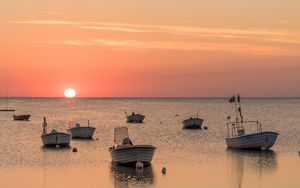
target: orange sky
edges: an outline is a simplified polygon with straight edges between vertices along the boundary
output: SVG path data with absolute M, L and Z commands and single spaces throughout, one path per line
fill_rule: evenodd
M 35 0 L 20 1 L 14 0 L 5 0 L 0 2 L 0 96 L 5 95 L 5 80 L 7 80 L 9 96 L 46 97 L 61 97 L 65 88 L 72 87 L 76 89 L 79 97 L 176 97 L 229 96 L 238 92 L 245 96 L 300 96 L 300 15 L 299 11 L 300 1 L 294 0 L 281 1 L 277 0 L 249 0 L 245 1 L 231 0 L 226 1 L 213 0 L 209 1 L 195 0 L 152 1 L 140 0 L 116 0 L 112 1 L 96 0 L 87 1 L 69 0 L 62 1 L 54 0 L 39 1 Z

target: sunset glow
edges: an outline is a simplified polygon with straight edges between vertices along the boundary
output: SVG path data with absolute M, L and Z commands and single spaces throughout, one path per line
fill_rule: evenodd
M 69 0 L 0 0 L 0 180 L 0 188 L 84 188 L 183 188 L 214 187 L 219 188 L 289 188 L 300 187 L 300 0 Z
M 284 2 L 270 0 L 262 1 L 257 0 L 244 2 L 233 0 L 220 2 L 216 0 L 209 1 L 195 0 L 168 2 L 156 2 L 135 0 L 131 1 L 95 1 L 87 3 L 79 1 L 73 2 L 71 7 L 68 1 L 47 1 L 43 4 L 36 0 L 29 1 L 26 6 L 16 0 L 0 2 L 0 9 L 2 13 L 0 20 L 0 29 L 1 33 L 0 42 L 0 88 L 3 88 L 3 80 L 8 80 L 9 96 L 59 97 L 65 86 L 72 83 L 80 90 L 80 97 L 188 97 L 227 96 L 239 91 L 243 96 L 300 96 L 300 87 L 295 87 L 300 81 L 300 15 L 297 7 L 300 7 L 300 1 L 288 0 Z M 4 95 L 3 89 L 0 89 L 0 96 Z

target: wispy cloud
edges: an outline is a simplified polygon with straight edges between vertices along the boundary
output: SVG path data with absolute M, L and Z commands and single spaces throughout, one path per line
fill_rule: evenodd
M 46 25 L 76 25 L 76 22 L 61 20 L 28 20 L 24 21 L 15 21 L 7 22 L 7 23 L 24 24 L 29 24 Z
M 254 28 L 224 28 L 187 26 L 183 25 L 155 25 L 119 23 L 95 22 L 78 22 L 62 20 L 29 20 L 25 21 L 15 21 L 9 23 L 20 24 L 31 24 L 57 26 L 64 26 L 70 29 L 76 29 L 83 33 L 90 30 L 102 32 L 103 31 L 112 31 L 116 37 L 109 36 L 104 36 L 100 38 L 90 38 L 83 40 L 84 33 L 80 38 L 73 40 L 45 41 L 45 43 L 80 46 L 88 46 L 92 45 L 112 48 L 116 49 L 135 50 L 159 49 L 176 50 L 188 50 L 227 51 L 246 52 L 258 54 L 273 54 L 278 53 L 289 54 L 287 53 L 295 54 L 300 49 L 300 32 L 287 30 Z M 131 35 L 131 39 L 126 38 L 121 33 L 132 33 L 136 35 Z M 151 34 L 151 39 L 145 40 L 144 35 L 148 35 Z
M 61 15 L 62 13 L 61 12 L 53 11 L 43 11 L 40 13 L 51 15 Z
M 244 54 L 261 55 L 269 55 L 276 56 L 287 55 L 291 55 L 298 54 L 298 50 L 287 50 L 283 48 L 274 46 L 255 46 L 242 43 L 238 43 L 230 44 L 230 49 L 228 43 L 222 43 L 188 42 L 182 42 L 154 41 L 120 40 L 98 39 L 93 40 L 70 40 L 45 42 L 39 42 L 39 44 L 50 44 L 61 45 L 84 46 L 95 46 L 104 48 L 108 48 L 116 50 L 144 51 L 155 50 L 167 50 L 194 51 L 221 52 L 240 53 Z
M 108 26 L 78 26 L 78 27 L 83 29 L 98 30 L 116 31 L 125 32 L 131 32 L 135 33 L 142 32 L 147 32 L 144 30 L 131 28 L 125 27 Z
M 35 43 L 38 44 L 49 44 L 64 45 L 80 46 L 90 46 L 97 45 L 97 43 L 92 41 L 84 40 L 62 40 L 60 41 L 49 41 L 51 42 L 44 41 L 40 41 Z
M 256 37 L 258 38 L 284 36 L 291 36 L 300 35 L 300 32 L 293 32 L 286 30 L 272 29 L 250 28 L 219 28 L 215 27 L 211 28 L 203 27 L 196 27 L 177 25 L 153 25 L 137 24 L 119 23 L 97 22 L 78 22 L 62 20 L 28 20 L 26 21 L 14 21 L 9 23 L 28 24 L 51 25 L 73 25 L 73 26 L 81 29 L 96 30 L 106 30 L 126 32 L 138 32 L 161 33 L 167 33 L 172 34 L 187 35 L 205 37 L 209 36 L 230 38 L 241 37 L 252 38 Z

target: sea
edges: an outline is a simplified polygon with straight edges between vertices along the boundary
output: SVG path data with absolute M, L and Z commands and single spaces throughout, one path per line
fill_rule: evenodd
M 166 188 L 197 188 L 201 187 L 212 188 L 251 188 L 255 187 L 270 188 L 280 188 L 284 187 L 295 188 L 300 187 L 300 98 L 242 98 L 241 104 L 244 120 L 257 120 L 261 122 L 264 130 L 278 132 L 279 136 L 274 146 L 268 151 L 248 151 L 227 149 L 225 139 L 227 135 L 227 116 L 235 117 L 235 107 L 233 103 L 229 103 L 227 98 L 75 98 L 71 99 L 59 98 L 9 98 L 7 107 L 17 110 L 13 112 L 0 112 L 0 188 L 119 188 L 131 187 Z M 151 165 L 142 170 L 123 166 L 118 166 L 111 163 L 111 158 L 108 150 L 113 144 L 113 137 L 114 127 L 126 126 L 133 144 L 151 144 L 157 148 Z M 44 148 L 41 140 L 43 117 L 47 118 L 48 130 L 66 131 L 71 122 L 79 122 L 85 126 L 89 120 L 91 126 L 97 127 L 92 140 L 71 140 L 70 148 Z M 182 129 L 182 120 L 197 116 L 203 119 L 207 130 L 188 130 Z M 126 123 L 126 113 L 136 112 L 147 116 L 142 124 Z M 30 121 L 13 121 L 12 114 L 31 114 Z M 0 98 L 0 108 L 5 108 L 5 98 Z M 245 126 L 246 131 L 252 132 L 257 127 Z M 166 167 L 166 174 L 162 173 L 162 167 Z M 78 152 L 71 152 L 74 147 L 78 148 Z

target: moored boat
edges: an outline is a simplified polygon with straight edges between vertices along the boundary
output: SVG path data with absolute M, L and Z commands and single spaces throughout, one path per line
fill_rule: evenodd
M 91 127 L 89 123 L 89 122 L 88 120 L 88 125 L 86 126 L 82 126 L 77 122 L 75 126 L 74 127 L 70 127 L 70 128 L 66 130 L 71 134 L 72 138 L 92 138 L 96 128 L 95 127 Z
M 14 112 L 16 110 L 12 109 L 0 109 L 0 111 L 7 112 Z
M 196 117 L 197 118 L 189 117 L 191 118 L 187 119 L 182 122 L 183 128 L 184 129 L 201 129 L 202 127 L 203 119 Z
M 134 145 L 129 138 L 128 131 L 127 127 L 116 127 L 114 131 L 114 141 L 116 145 L 117 146 L 110 147 L 109 150 L 112 160 L 113 163 L 125 165 L 136 165 L 137 161 L 143 163 L 143 165 L 148 165 L 151 163 L 156 148 L 154 146 L 150 145 Z
M 68 146 L 70 144 L 71 136 L 70 134 L 62 132 L 59 132 L 54 129 L 49 133 L 47 131 L 47 124 L 46 119 L 44 116 L 43 128 L 43 132 L 41 136 L 42 141 L 44 146 Z
M 234 122 L 227 122 L 227 134 L 226 143 L 228 148 L 243 149 L 247 149 L 266 150 L 272 147 L 276 141 L 279 134 L 275 132 L 267 131 L 262 131 L 262 124 L 258 121 L 244 121 L 241 109 L 240 98 L 239 94 L 237 98 L 238 104 L 238 106 L 234 95 L 229 101 L 230 103 L 234 102 L 236 107 L 236 112 L 237 116 Z M 246 134 L 245 129 L 245 127 L 246 123 L 247 125 L 254 124 L 256 125 L 256 132 Z M 240 116 L 239 118 L 238 113 L 238 111 Z M 227 118 L 230 119 L 230 117 Z
M 27 114 L 25 115 L 13 115 L 13 119 L 17 121 L 28 121 L 31 116 L 32 115 Z
M 129 123 L 142 123 L 145 118 L 145 116 L 140 114 L 135 114 L 133 111 L 131 115 L 128 115 L 127 112 L 125 112 L 128 124 Z

